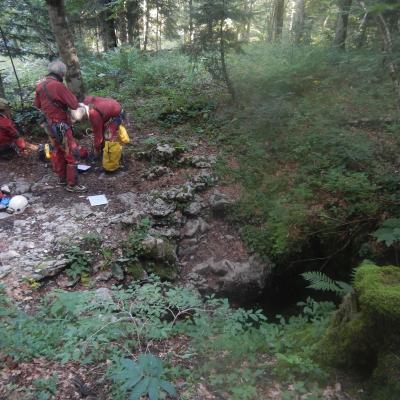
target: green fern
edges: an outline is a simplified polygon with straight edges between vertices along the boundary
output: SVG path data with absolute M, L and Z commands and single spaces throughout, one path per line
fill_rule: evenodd
M 309 271 L 300 275 L 310 284 L 306 287 L 312 289 L 329 292 L 333 292 L 339 296 L 343 296 L 348 293 L 352 291 L 352 286 L 345 282 L 340 281 L 336 281 L 332 279 L 325 274 L 319 271 Z

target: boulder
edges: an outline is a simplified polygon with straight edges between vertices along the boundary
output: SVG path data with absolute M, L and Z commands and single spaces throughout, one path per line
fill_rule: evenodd
M 155 166 L 146 171 L 142 174 L 142 178 L 148 180 L 153 180 L 158 178 L 162 176 L 171 174 L 171 169 L 165 166 Z
M 232 300 L 239 303 L 246 303 L 255 299 L 261 294 L 265 286 L 268 277 L 272 270 L 273 266 L 270 262 L 262 262 L 257 256 L 253 256 L 246 262 L 235 262 L 228 260 L 216 261 L 212 258 L 205 262 L 197 265 L 192 269 L 191 279 L 195 285 L 202 294 L 213 294 L 223 297 L 227 297 Z M 202 282 L 199 286 L 198 282 Z
M 200 192 L 205 190 L 211 186 L 216 183 L 217 179 L 212 173 L 207 170 L 203 170 L 199 174 L 192 178 L 191 183 L 191 184 L 193 188 L 196 192 Z
M 135 193 L 131 192 L 126 192 L 128 193 L 123 193 L 116 196 L 117 200 L 120 202 L 128 209 L 132 208 L 138 200 L 138 196 Z
M 45 261 L 38 265 L 35 270 L 35 275 L 37 280 L 42 280 L 49 277 L 53 277 L 59 274 L 67 268 L 68 264 L 68 260 L 66 259 L 62 259 L 60 260 L 53 260 Z
M 150 259 L 167 264 L 174 265 L 178 263 L 176 252 L 176 247 L 167 240 L 166 239 L 158 238 L 148 235 L 141 243 L 141 250 L 142 248 L 141 257 L 145 258 Z
M 197 202 L 192 202 L 183 210 L 184 214 L 191 216 L 195 216 L 199 215 L 202 209 L 202 207 L 201 203 Z
M 165 217 L 171 214 L 175 211 L 176 207 L 176 205 L 172 203 L 168 203 L 163 200 L 164 199 L 158 198 L 154 200 L 154 202 L 150 204 L 148 209 L 148 213 L 155 217 Z
M 190 183 L 189 185 L 189 183 L 183 185 L 174 187 L 171 188 L 166 191 L 162 192 L 160 195 L 164 200 L 171 201 L 175 201 L 185 203 L 183 202 L 188 202 L 192 200 L 194 196 L 194 190 Z
M 200 228 L 200 221 L 197 219 L 193 219 L 195 220 L 189 220 L 186 224 L 182 230 L 182 236 L 187 237 L 192 237 L 196 235 Z
M 354 281 L 354 291 L 345 296 L 341 305 L 332 318 L 331 323 L 324 336 L 316 347 L 316 356 L 323 362 L 343 368 L 358 369 L 370 377 L 370 386 L 374 391 L 371 398 L 378 399 L 397 400 L 400 392 L 400 358 L 396 355 L 400 353 L 400 268 L 395 266 L 381 267 L 365 261 L 356 271 Z
M 210 196 L 209 203 L 211 209 L 216 213 L 223 213 L 227 211 L 234 203 L 234 201 L 226 195 L 217 191 L 215 193 Z

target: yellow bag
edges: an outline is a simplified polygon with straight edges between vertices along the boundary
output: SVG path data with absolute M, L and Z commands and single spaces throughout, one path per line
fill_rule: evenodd
M 118 131 L 118 134 L 120 142 L 124 144 L 128 144 L 130 141 L 130 139 L 126 129 L 124 126 L 125 125 L 120 124 Z
M 117 170 L 120 166 L 120 162 L 122 154 L 122 146 L 120 143 L 116 142 L 105 141 L 103 152 L 103 160 L 102 165 L 104 170 L 108 172 L 112 172 Z

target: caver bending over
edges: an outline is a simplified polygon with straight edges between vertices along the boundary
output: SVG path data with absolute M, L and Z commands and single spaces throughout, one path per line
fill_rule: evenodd
M 91 125 L 94 134 L 93 147 L 95 159 L 99 159 L 103 149 L 105 141 L 109 141 L 114 142 L 118 141 L 119 128 L 123 121 L 123 111 L 121 105 L 114 99 L 101 97 L 87 96 L 84 101 L 77 113 L 72 113 L 72 117 L 77 121 L 87 118 Z
M 14 122 L 11 117 L 11 108 L 9 103 L 4 99 L 0 97 L 0 151 L 12 149 L 18 154 L 22 151 L 24 151 L 26 146 L 25 141 L 21 138 L 17 128 Z
M 78 184 L 78 176 L 77 167 L 80 157 L 79 147 L 74 138 L 68 113 L 69 109 L 74 110 L 79 107 L 78 101 L 74 94 L 70 92 L 63 83 L 63 79 L 66 73 L 66 65 L 60 61 L 55 61 L 49 64 L 48 69 L 49 73 L 44 80 L 37 85 L 35 97 L 35 106 L 41 109 L 47 120 L 48 132 L 55 149 L 52 154 L 53 167 L 59 178 L 59 185 L 66 185 L 66 189 L 71 192 L 84 192 L 87 190 L 85 186 Z

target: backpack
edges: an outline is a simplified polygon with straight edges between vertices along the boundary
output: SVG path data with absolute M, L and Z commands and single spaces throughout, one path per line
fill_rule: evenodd
M 108 172 L 114 172 L 120 167 L 120 163 L 122 154 L 122 148 L 121 144 L 117 142 L 105 141 L 103 152 L 103 158 L 102 165 L 104 170 Z

